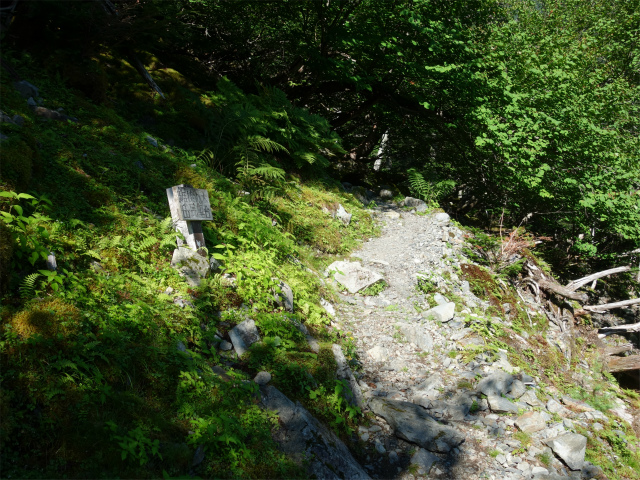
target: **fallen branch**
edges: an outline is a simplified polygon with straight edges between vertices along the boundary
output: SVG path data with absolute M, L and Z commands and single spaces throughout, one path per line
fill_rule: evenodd
M 607 346 L 604 350 L 604 355 L 606 356 L 610 356 L 619 355 L 628 351 L 634 350 L 633 349 L 633 345 L 629 343 L 630 344 L 626 344 L 618 346 Z
M 588 297 L 586 293 L 579 294 L 561 285 L 554 280 L 545 276 L 542 272 L 541 269 L 529 262 L 526 262 L 525 266 L 529 272 L 531 278 L 540 288 L 551 291 L 563 297 L 582 302 L 587 301 Z
M 619 357 L 613 356 L 608 359 L 607 367 L 609 372 L 620 372 L 632 370 L 640 370 L 640 355 L 633 355 L 625 357 Z
M 565 288 L 570 291 L 574 291 L 583 286 L 591 282 L 603 277 L 611 275 L 617 273 L 625 272 L 631 270 L 631 266 L 624 266 L 620 267 L 617 267 L 599 272 L 590 275 L 576 280 L 572 281 L 563 288 Z
M 583 306 L 583 309 L 587 311 L 597 313 L 601 313 L 605 311 L 617 308 L 621 308 L 630 306 L 636 304 L 640 303 L 640 297 L 635 299 L 627 300 L 623 301 L 600 305 Z

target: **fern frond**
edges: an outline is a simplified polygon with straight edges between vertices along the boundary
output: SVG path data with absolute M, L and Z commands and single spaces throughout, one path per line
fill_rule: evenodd
M 20 287 L 21 296 L 23 299 L 27 299 L 35 295 L 35 290 L 36 282 L 40 274 L 38 273 L 33 273 L 26 276 L 23 280 Z

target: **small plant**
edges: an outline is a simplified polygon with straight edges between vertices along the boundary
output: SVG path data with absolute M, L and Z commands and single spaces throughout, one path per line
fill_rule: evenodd
M 502 453 L 499 450 L 495 449 L 494 449 L 490 451 L 489 454 L 492 458 L 495 458 Z
M 391 312 L 400 310 L 400 307 L 392 304 L 393 305 L 390 305 L 386 306 L 384 310 L 387 311 Z
M 458 389 L 471 389 L 473 386 L 471 382 L 467 380 L 460 380 L 457 385 Z
M 470 407 L 469 413 L 474 414 L 478 412 L 480 408 L 478 403 L 475 399 Z M 483 428 L 481 425 L 475 425 L 474 423 L 474 427 Z
M 543 452 L 545 453 L 538 454 L 537 457 L 540 462 L 547 467 L 550 466 L 552 459 L 551 455 L 547 452 Z
M 517 431 L 519 432 L 514 433 L 513 438 L 521 442 L 523 448 L 528 449 L 531 444 L 531 438 L 530 434 L 527 433 L 522 431 Z
M 388 285 L 384 280 L 379 280 L 379 281 L 360 291 L 359 294 L 367 296 L 375 296 L 381 293 Z

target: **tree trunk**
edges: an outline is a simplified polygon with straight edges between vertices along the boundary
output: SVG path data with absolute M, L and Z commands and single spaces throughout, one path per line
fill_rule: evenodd
M 632 370 L 640 370 L 640 355 L 633 355 L 625 357 L 619 357 L 613 356 L 609 358 L 607 367 L 609 372 L 620 372 Z
M 633 350 L 633 345 L 631 344 L 624 344 L 626 345 L 616 346 L 607 346 L 604 351 L 604 355 L 608 356 L 619 355 L 622 353 Z

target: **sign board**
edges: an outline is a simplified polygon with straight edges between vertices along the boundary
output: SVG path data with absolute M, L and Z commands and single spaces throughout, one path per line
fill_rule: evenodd
M 207 189 L 196 189 L 192 187 L 184 185 L 178 185 L 166 190 L 169 202 L 172 207 L 172 215 L 175 211 L 179 220 L 184 221 L 212 221 L 213 219 Z

